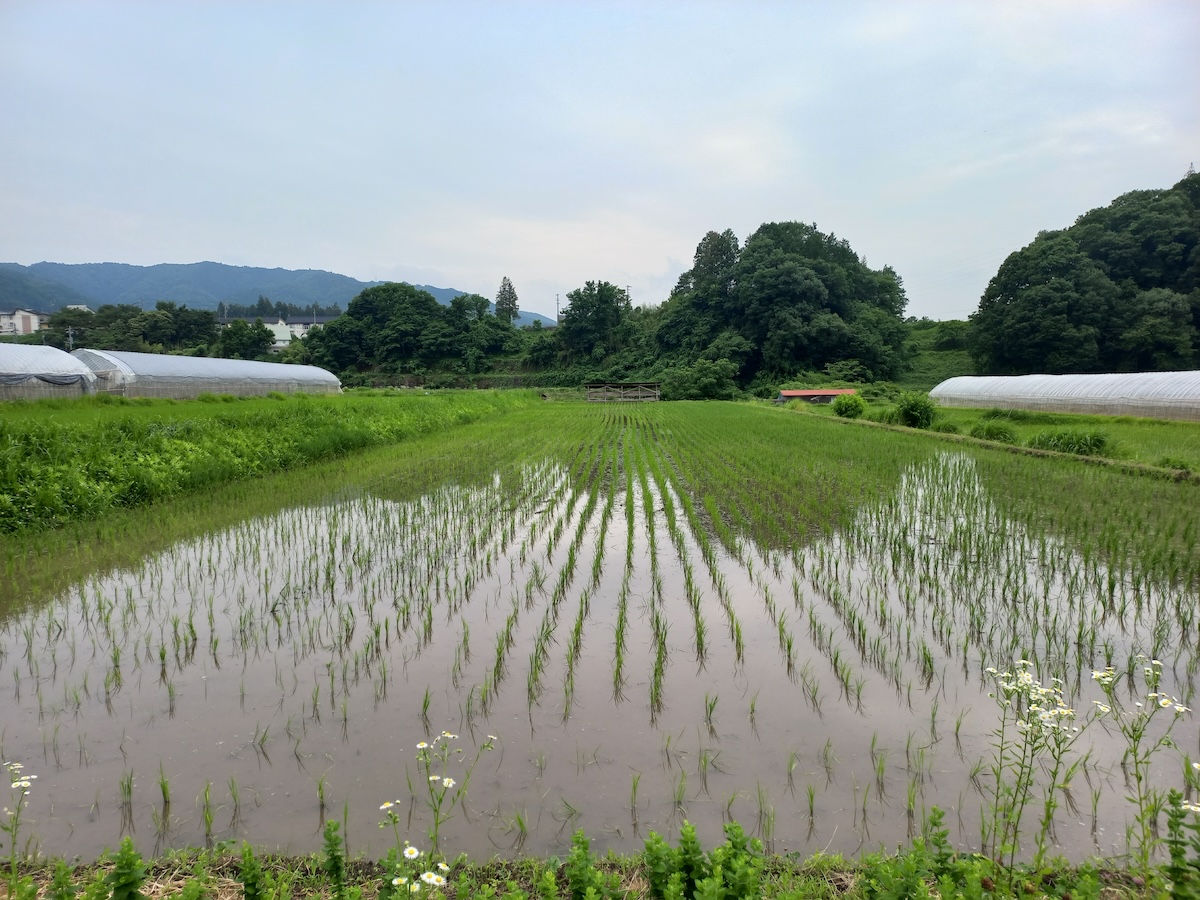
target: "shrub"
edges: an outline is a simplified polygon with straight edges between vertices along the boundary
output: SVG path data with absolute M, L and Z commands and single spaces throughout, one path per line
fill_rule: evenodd
M 866 409 L 866 403 L 861 396 L 854 394 L 844 394 L 835 398 L 832 404 L 832 410 L 838 417 L 854 419 L 862 416 Z
M 1157 459 L 1155 465 L 1159 467 L 1178 470 L 1185 472 L 1193 471 L 1193 467 L 1191 463 L 1180 458 L 1169 456 L 1162 456 Z
M 1052 429 L 1038 432 L 1029 439 L 1028 446 L 1032 448 L 1084 455 L 1099 455 L 1104 453 L 1108 443 L 1107 434 L 1098 430 L 1068 429 Z
M 996 419 L 981 419 L 972 426 L 969 433 L 971 437 L 1009 444 L 1017 444 L 1017 436 L 1013 428 L 1004 422 Z
M 903 392 L 897 400 L 897 411 L 899 423 L 912 428 L 927 429 L 932 426 L 936 412 L 936 402 L 927 394 L 919 392 Z
M 982 413 L 981 418 L 986 419 L 1004 419 L 1014 422 L 1045 424 L 1057 424 L 1065 421 L 1064 416 L 1052 413 L 1015 409 L 989 408 Z

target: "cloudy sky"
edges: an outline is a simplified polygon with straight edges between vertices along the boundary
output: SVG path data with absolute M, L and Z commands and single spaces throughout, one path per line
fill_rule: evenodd
M 874 268 L 890 263 L 906 282 L 910 315 L 966 317 L 1005 255 L 1128 190 L 1169 187 L 1200 161 L 1200 4 L 1194 0 L 1113 2 L 633 2 L 157 2 L 0 0 L 0 260 L 14 262 L 195 262 L 331 270 L 365 280 L 405 280 L 495 295 L 502 275 L 512 278 L 524 309 L 552 314 L 557 295 L 598 278 L 629 286 L 636 303 L 661 303 L 707 231 L 731 228 L 743 240 L 764 221 L 801 220 L 846 239 Z

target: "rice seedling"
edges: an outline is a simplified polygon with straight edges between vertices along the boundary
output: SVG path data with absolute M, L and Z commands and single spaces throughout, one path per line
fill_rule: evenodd
M 211 782 L 206 781 L 201 794 L 201 814 L 204 827 L 205 846 L 211 848 L 213 844 L 213 831 L 214 809 L 211 796 Z
M 0 622 L 0 658 L 15 670 L 0 705 L 0 722 L 42 716 L 44 727 L 17 738 L 13 753 L 44 752 L 76 794 L 166 758 L 129 702 L 145 672 L 164 693 L 168 715 L 252 736 L 250 765 L 217 749 L 196 749 L 195 772 L 242 785 L 270 747 L 267 723 L 281 721 L 300 770 L 313 755 L 353 755 L 365 778 L 346 789 L 351 811 L 372 808 L 365 784 L 394 770 L 379 728 L 399 718 L 429 729 L 434 684 L 470 733 L 493 718 L 528 718 L 529 751 L 568 714 L 572 729 L 639 730 L 651 739 L 626 749 L 636 772 L 654 771 L 661 735 L 672 733 L 663 758 L 673 789 L 643 795 L 641 816 L 675 814 L 674 785 L 684 768 L 706 793 L 718 764 L 712 747 L 687 746 L 673 734 L 715 735 L 717 700 L 726 671 L 747 701 L 752 741 L 730 743 L 719 757 L 740 778 L 767 785 L 777 765 L 786 700 L 798 694 L 811 712 L 804 725 L 833 794 L 831 809 L 861 810 L 864 795 L 885 803 L 890 756 L 871 737 L 906 732 L 905 777 L 915 788 L 969 786 L 967 804 L 984 805 L 990 781 L 966 754 L 990 729 L 988 718 L 955 703 L 953 747 L 939 747 L 941 705 L 982 688 L 985 668 L 1025 656 L 1075 690 L 1101 662 L 1137 679 L 1136 650 L 1164 648 L 1164 687 L 1185 706 L 1199 665 L 1190 600 L 1200 580 L 1200 524 L 1186 484 L 1146 485 L 1111 472 L 971 451 L 759 409 L 672 404 L 621 410 L 552 404 L 555 408 L 412 444 L 414 453 L 370 456 L 330 468 L 301 494 L 277 479 L 275 494 L 214 526 L 200 513 L 187 525 L 152 514 L 155 529 L 131 549 L 38 550 L 48 561 L 41 574 L 18 572 L 13 584 L 45 583 L 37 605 Z M 598 816 L 623 812 L 609 773 L 577 748 L 563 784 L 583 787 Z M 270 842 L 301 842 L 283 797 L 290 774 L 261 768 Z M 57 820 L 47 820 L 47 844 L 99 848 L 113 841 L 100 820 L 67 838 Z M 1096 736 L 1096 760 L 1077 771 L 1119 770 L 1119 738 Z M 504 778 L 480 787 L 488 808 L 511 808 Z M 1056 836 L 1068 853 L 1093 844 L 1060 820 Z M 1100 797 L 1097 815 L 1121 815 L 1121 791 Z M 595 623 L 613 642 L 598 654 L 585 636 Z M 94 574 L 72 558 L 77 553 L 116 563 Z M 526 817 L 530 846 L 540 851 L 552 840 Z M 678 675 L 669 663 L 686 649 L 699 668 Z M 766 797 L 784 831 L 798 815 Z M 787 790 L 794 792 L 800 750 L 787 759 Z M 83 736 L 122 753 L 92 758 Z M 725 818 L 718 805 L 694 804 L 694 815 Z M 345 744 L 321 728 L 325 704 Z M 542 704 L 562 676 L 562 702 Z M 765 640 L 779 647 L 769 661 L 756 654 Z M 456 815 L 455 842 L 474 839 Z M 76 756 L 56 751 L 74 739 Z

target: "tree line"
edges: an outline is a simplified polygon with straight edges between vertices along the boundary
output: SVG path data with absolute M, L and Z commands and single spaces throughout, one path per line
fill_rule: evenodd
M 31 335 L 28 339 L 69 350 L 82 347 L 143 352 L 173 353 L 243 359 L 261 359 L 270 352 L 275 340 L 273 332 L 258 318 L 252 323 L 237 319 L 219 328 L 216 312 L 209 310 L 197 310 L 169 301 L 159 301 L 151 311 L 132 304 L 105 304 L 94 312 L 80 309 L 64 309 L 50 315 L 47 329 Z
M 429 295 L 404 283 L 369 288 L 349 303 L 346 313 L 284 352 L 289 358 L 324 366 L 351 383 L 416 379 L 424 382 L 489 375 L 529 383 L 575 385 L 590 380 L 659 380 L 669 396 L 728 396 L 740 389 L 771 391 L 778 382 L 811 371 L 866 380 L 893 378 L 904 370 L 907 358 L 904 288 L 898 275 L 889 267 L 872 270 L 847 242 L 801 222 L 763 224 L 742 245 L 732 231 L 710 232 L 698 244 L 693 262 L 662 305 L 635 308 L 625 289 L 605 280 L 590 281 L 570 292 L 556 328 L 512 327 L 518 304 L 511 280 L 503 279 L 493 314 L 485 297 L 468 293 L 444 308 Z

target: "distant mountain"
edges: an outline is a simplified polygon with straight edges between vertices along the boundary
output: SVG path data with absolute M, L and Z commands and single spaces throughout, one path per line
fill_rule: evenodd
M 0 263 L 0 308 L 9 309 L 23 308 L 41 312 L 52 312 L 69 305 L 90 303 L 89 298 L 79 293 L 63 284 L 42 279 L 23 271 L 20 267 L 12 268 Z
M 27 266 L 0 262 L 0 307 L 34 306 L 40 311 L 52 312 L 69 304 L 86 303 L 94 308 L 107 304 L 129 304 L 149 307 L 161 299 L 198 309 L 215 309 L 222 302 L 253 306 L 261 295 L 273 301 L 301 306 L 338 304 L 343 308 L 363 290 L 384 282 L 362 282 L 350 277 L 322 270 L 291 270 L 233 266 L 212 262 L 142 266 L 117 263 L 70 264 L 42 262 Z M 430 293 L 444 305 L 465 292 L 450 288 L 413 285 Z M 537 314 L 521 312 L 516 324 L 530 324 L 536 319 L 549 326 L 554 320 Z

